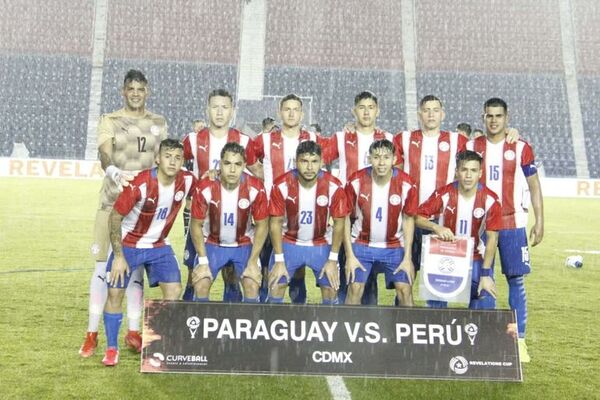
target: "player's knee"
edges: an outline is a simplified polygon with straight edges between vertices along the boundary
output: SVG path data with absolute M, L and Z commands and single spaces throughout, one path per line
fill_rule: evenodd
M 327 299 L 331 300 L 335 298 L 337 295 L 337 291 L 332 288 L 328 286 L 321 286 L 321 290 L 323 299 Z
M 111 312 L 117 311 L 121 309 L 122 302 L 124 295 L 125 289 L 118 289 L 112 288 L 108 290 L 108 295 L 106 303 L 105 310 Z
M 175 283 L 164 284 L 160 286 L 163 292 L 163 299 L 166 300 L 178 300 L 181 294 L 182 288 L 180 283 L 175 282 Z
M 248 277 L 244 277 L 242 281 L 242 286 L 244 293 L 247 297 L 257 297 L 260 286 L 257 282 L 252 279 Z
M 412 286 L 407 283 L 401 282 L 397 282 L 393 285 L 395 286 L 396 294 L 399 300 L 401 305 L 408 305 L 412 303 Z

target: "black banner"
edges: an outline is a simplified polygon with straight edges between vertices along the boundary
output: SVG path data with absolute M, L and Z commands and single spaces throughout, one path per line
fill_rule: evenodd
M 513 381 L 523 381 L 518 355 L 516 333 L 516 320 L 513 312 L 508 310 L 481 310 L 343 306 L 201 303 L 155 301 L 147 300 L 145 306 L 142 360 L 141 372 L 160 372 L 328 375 L 410 378 Z

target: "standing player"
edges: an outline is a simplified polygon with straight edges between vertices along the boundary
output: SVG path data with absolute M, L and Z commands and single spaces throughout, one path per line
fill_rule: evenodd
M 320 137 L 317 133 L 304 130 L 301 126 L 303 115 L 303 104 L 301 98 L 294 94 L 288 94 L 281 99 L 278 113 L 282 123 L 282 129 L 277 129 L 275 125 L 271 131 L 261 133 L 254 139 L 254 154 L 257 160 L 262 163 L 265 188 L 268 196 L 275 180 L 295 167 L 296 150 L 300 143 L 310 140 L 323 145 L 327 141 Z M 306 289 L 303 269 L 299 269 L 297 273 L 290 281 L 290 296 L 293 303 L 304 304 L 306 300 Z M 267 281 L 263 279 L 263 292 L 267 287 Z M 268 274 L 264 273 L 263 278 Z
M 530 362 L 525 339 L 527 316 L 527 307 L 524 276 L 530 272 L 530 262 L 526 228 L 529 214 L 524 206 L 525 185 L 529 188 L 535 218 L 535 222 L 530 232 L 529 238 L 533 247 L 542 242 L 544 230 L 543 199 L 532 147 L 522 139 L 513 144 L 506 141 L 506 129 L 508 125 L 508 108 L 504 99 L 492 98 L 485 102 L 483 116 L 487 137 L 480 137 L 468 142 L 467 149 L 475 151 L 483 157 L 483 174 L 481 181 L 498 195 L 502 204 L 502 228 L 499 232 L 498 245 L 503 273 L 506 277 L 509 287 L 509 302 L 511 309 L 516 310 L 518 327 L 520 357 L 522 362 Z
M 107 349 L 102 363 L 107 366 L 114 366 L 119 362 L 118 335 L 122 318 L 122 298 L 134 271 L 144 266 L 147 272 L 150 287 L 160 286 L 164 300 L 177 300 L 181 291 L 181 279 L 178 262 L 172 249 L 168 243 L 167 236 L 175 220 L 182 203 L 195 186 L 195 179 L 192 174 L 181 169 L 183 162 L 183 145 L 174 139 L 167 139 L 161 142 L 159 153 L 156 160 L 157 167 L 146 170 L 137 175 L 118 197 L 109 218 L 110 240 L 113 250 L 108 260 L 107 268 L 108 284 L 108 300 L 104 309 L 104 320 L 107 339 Z
M 344 220 L 349 211 L 345 194 L 341 183 L 331 174 L 322 170 L 321 147 L 311 140 L 299 144 L 296 151 L 296 168 L 277 178 L 271 192 L 270 213 L 270 230 L 274 253 L 270 262 L 269 285 L 270 289 L 269 302 L 282 303 L 287 283 L 297 269 L 306 266 L 311 268 L 321 289 L 323 304 L 337 304 L 337 290 L 339 285 L 338 254 L 343 239 L 344 227 Z M 333 218 L 333 229 L 328 223 L 330 217 Z
M 230 126 L 234 111 L 233 97 L 227 90 L 217 89 L 209 92 L 206 112 L 208 116 L 209 126 L 197 132 L 193 132 L 186 136 L 183 142 L 185 159 L 193 162 L 192 171 L 197 179 L 201 179 L 212 170 L 211 176 L 214 177 L 219 167 L 221 152 L 226 143 L 232 142 L 241 144 L 246 152 L 246 159 L 249 170 L 256 174 L 261 173 L 260 168 L 256 169 L 257 165 L 254 160 L 253 154 L 252 141 L 248 136 Z M 229 268 L 222 272 L 225 284 L 223 301 L 240 301 L 241 297 L 237 279 Z M 188 281 L 183 299 L 188 301 L 193 299 L 193 288 L 191 282 L 191 270 L 194 266 L 195 249 L 189 235 L 186 239 L 186 247 L 184 255 L 184 264 L 189 268 Z M 184 220 L 189 222 L 189 203 L 184 211 Z
M 414 278 L 414 267 L 411 260 L 410 252 L 403 250 L 411 247 L 414 230 L 414 217 L 417 211 L 417 198 L 416 189 L 408 175 L 393 166 L 396 160 L 394 145 L 388 140 L 384 139 L 371 144 L 369 154 L 371 166 L 357 172 L 350 178 L 345 188 L 354 221 L 350 233 L 350 224 L 348 220 L 344 242 L 346 257 L 346 270 L 348 285 L 346 304 L 360 304 L 365 282 L 372 268 L 383 268 L 388 288 L 395 288 L 400 305 L 413 306 L 412 289 L 412 282 Z
M 371 91 L 363 91 L 355 96 L 352 112 L 355 118 L 354 129 L 334 133 L 330 139 L 329 148 L 331 162 L 339 158 L 339 180 L 345 185 L 348 178 L 357 171 L 369 166 L 369 147 L 375 141 L 385 139 L 392 141 L 394 137 L 391 133 L 378 129 L 376 123 L 380 111 L 377 98 Z M 365 287 L 365 295 L 362 301 L 367 304 L 377 304 L 377 281 L 373 278 L 377 275 L 371 273 Z M 342 251 L 340 262 L 341 271 L 339 296 L 341 302 L 345 300 L 347 284 L 345 278 L 345 258 Z
M 145 110 L 146 100 L 149 95 L 148 81 L 142 72 L 130 69 L 125 76 L 122 91 L 125 104 L 122 109 L 102 116 L 99 123 L 97 143 L 101 165 L 106 173 L 101 189 L 100 202 L 95 221 L 95 240 L 92 251 L 96 259 L 96 267 L 90 283 L 89 321 L 85 340 L 78 353 L 83 357 L 91 357 L 96 351 L 99 324 L 107 297 L 106 274 L 106 263 L 109 244 L 108 218 L 117 196 L 129 183 L 136 171 L 149 168 L 154 164 L 160 141 L 167 137 L 167 124 L 164 117 Z M 125 338 L 126 345 L 141 352 L 141 338 L 139 334 L 143 295 L 143 275 L 141 269 L 131 277 L 132 284 L 127 287 L 127 311 L 129 330 Z
M 478 181 L 482 175 L 482 158 L 476 153 L 472 151 L 464 151 L 457 154 L 456 181 L 437 189 L 418 209 L 418 214 L 415 221 L 416 226 L 432 232 L 442 240 L 449 241 L 454 241 L 456 236 L 469 236 L 473 238 L 474 242 L 472 269 L 471 301 L 468 307 L 474 309 L 495 309 L 496 291 L 492 266 L 497 246 L 498 231 L 501 227 L 501 207 L 497 195 Z M 485 232 L 487 238 L 484 251 L 479 244 L 480 236 Z M 433 222 L 429 219 L 440 214 L 439 223 Z
M 222 147 L 219 178 L 212 180 L 207 177 L 200 182 L 193 198 L 191 228 L 191 235 L 198 257 L 192 275 L 196 301 L 208 301 L 211 286 L 219 271 L 228 264 L 233 264 L 237 276 L 241 276 L 245 302 L 258 302 L 261 275 L 259 256 L 268 232 L 268 202 L 262 181 L 243 172 L 246 167 L 244 147 L 239 144 L 231 142 Z M 252 218 L 255 224 L 255 233 L 252 225 Z M 203 228 L 207 228 L 207 233 L 203 232 Z

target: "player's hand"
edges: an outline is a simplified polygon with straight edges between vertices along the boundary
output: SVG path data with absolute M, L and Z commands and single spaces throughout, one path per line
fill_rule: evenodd
M 198 283 L 203 279 L 208 279 L 212 280 L 212 275 L 208 264 L 197 264 L 192 271 L 192 285 L 195 285 L 194 286 Z
M 348 284 L 353 283 L 354 283 L 356 276 L 356 269 L 360 269 L 364 272 L 366 272 L 366 270 L 355 256 L 349 256 L 351 257 L 347 257 L 345 266 L 346 272 L 346 280 Z
M 216 169 L 206 171 L 202 176 L 201 179 L 208 177 L 209 179 L 209 180 L 213 181 L 219 177 L 220 171 Z
M 405 271 L 408 277 L 409 281 L 409 285 L 412 285 L 415 277 L 415 271 L 414 266 L 410 257 L 405 257 L 398 267 L 393 273 L 394 275 L 401 271 Z
M 435 233 L 441 240 L 446 241 L 455 241 L 455 236 L 453 232 L 448 228 L 447 227 L 438 225 L 434 230 Z
M 543 225 L 538 223 L 535 223 L 533 227 L 531 229 L 529 237 L 529 243 L 530 241 L 532 247 L 536 246 L 538 244 L 542 241 L 544 232 Z
M 331 260 L 327 260 L 319 276 L 319 280 L 326 276 L 329 282 L 332 289 L 338 291 L 340 282 L 339 275 L 339 270 L 337 261 Z
M 128 264 L 124 256 L 120 255 L 115 257 L 113 261 L 109 277 L 109 282 L 111 286 L 124 286 L 125 282 L 125 277 L 130 274 L 130 269 Z
M 269 274 L 269 288 L 274 289 L 279 282 L 282 277 L 285 277 L 288 283 L 290 279 L 285 262 L 275 262 L 272 269 Z
M 514 128 L 508 128 L 505 133 L 506 133 L 506 142 L 510 144 L 515 143 L 520 139 L 520 136 L 518 130 Z
M 481 296 L 481 291 L 484 290 L 488 292 L 495 299 L 497 295 L 495 282 L 494 281 L 491 277 L 485 276 L 484 277 L 480 277 L 480 279 L 477 292 L 479 296 L 480 294 Z
M 262 282 L 262 275 L 260 265 L 260 260 L 255 260 L 249 259 L 246 267 L 241 277 L 241 279 L 246 278 L 250 279 L 255 282 L 260 286 Z
M 129 186 L 129 182 L 134 179 L 134 175 L 127 172 L 123 171 L 115 166 L 111 165 L 106 168 L 105 174 L 117 185 L 120 192 L 122 192 L 124 187 Z

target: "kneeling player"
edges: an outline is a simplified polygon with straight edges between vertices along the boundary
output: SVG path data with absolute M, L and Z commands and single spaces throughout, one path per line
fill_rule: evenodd
M 343 236 L 344 220 L 349 211 L 345 194 L 340 181 L 328 172 L 321 170 L 322 162 L 321 147 L 313 141 L 307 141 L 299 144 L 296 151 L 296 168 L 277 178 L 272 188 L 269 209 L 271 217 L 270 226 L 274 253 L 270 261 L 269 285 L 270 289 L 269 303 L 282 303 L 285 291 L 290 279 L 299 268 L 306 266 L 312 269 L 321 290 L 323 304 L 336 304 L 339 284 L 339 274 L 337 260 Z M 333 220 L 333 228 L 327 224 L 331 216 Z
M 193 198 L 192 209 L 191 232 L 193 244 L 198 255 L 192 275 L 192 281 L 195 292 L 194 301 L 207 302 L 211 286 L 219 271 L 227 265 L 233 264 L 235 273 L 242 278 L 242 286 L 244 294 L 243 301 L 257 303 L 259 299 L 259 291 L 261 280 L 259 256 L 268 232 L 268 203 L 263 184 L 260 180 L 243 172 L 246 167 L 245 148 L 239 144 L 231 142 L 222 147 L 220 163 L 220 175 L 218 179 L 204 178 L 199 184 Z M 254 219 L 256 231 L 254 232 L 250 216 Z
M 394 146 L 389 140 L 385 139 L 370 144 L 369 152 L 370 166 L 357 172 L 351 176 L 345 188 L 354 221 L 350 232 L 350 221 L 348 220 L 344 242 L 347 257 L 346 266 L 348 289 L 346 304 L 360 304 L 366 280 L 372 268 L 382 269 L 385 275 L 388 288 L 395 288 L 400 305 L 413 306 L 412 283 L 415 274 L 410 252 L 404 249 L 411 249 L 414 230 L 414 216 L 417 210 L 417 195 L 415 187 L 408 175 L 393 166 L 396 161 Z
M 442 240 L 449 241 L 455 240 L 455 236 L 471 236 L 474 240 L 474 246 L 470 308 L 477 309 L 495 309 L 496 288 L 493 278 L 493 271 L 492 266 L 497 246 L 498 232 L 501 228 L 501 207 L 497 195 L 484 185 L 479 183 L 482 173 L 482 158 L 474 151 L 464 151 L 457 154 L 456 181 L 437 189 L 419 208 L 416 223 L 418 227 L 431 231 Z M 484 230 L 487 238 L 484 253 L 479 243 L 479 239 Z M 432 222 L 429 218 L 440 215 L 439 224 Z
M 113 251 L 108 260 L 107 268 L 108 298 L 104 311 L 104 321 L 108 346 L 102 363 L 107 366 L 115 366 L 118 362 L 118 334 L 122 318 L 122 300 L 133 270 L 143 265 L 147 271 L 150 287 L 160 286 L 164 300 L 177 300 L 181 291 L 181 280 L 178 262 L 171 247 L 166 239 L 183 201 L 195 186 L 196 182 L 192 174 L 181 169 L 183 162 L 183 145 L 174 139 L 166 139 L 161 142 L 156 162 L 158 167 L 144 171 L 137 175 L 129 186 L 125 187 L 115 203 L 109 219 L 110 239 Z

